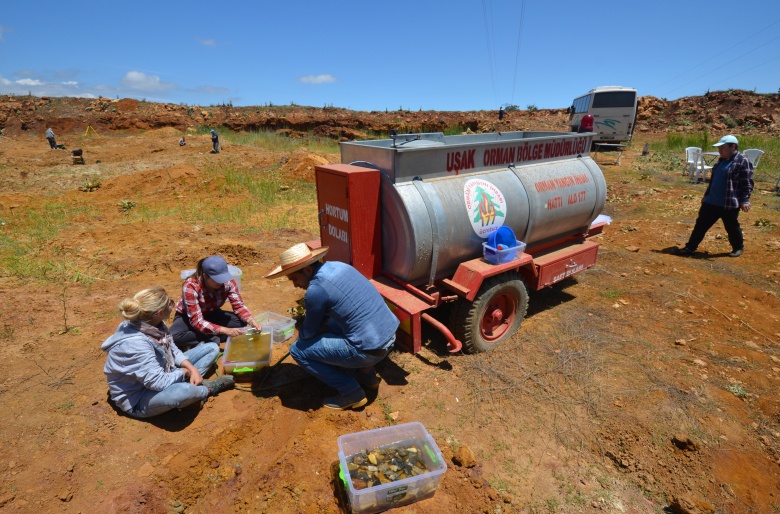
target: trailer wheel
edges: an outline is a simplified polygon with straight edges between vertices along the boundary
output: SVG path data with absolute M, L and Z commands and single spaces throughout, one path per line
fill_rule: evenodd
M 473 303 L 462 301 L 458 303 L 453 311 L 452 326 L 457 337 L 463 344 L 464 351 L 471 354 L 488 351 L 513 335 L 518 331 L 527 311 L 528 295 L 524 279 L 516 272 L 509 272 L 504 274 L 490 278 L 483 283 Z

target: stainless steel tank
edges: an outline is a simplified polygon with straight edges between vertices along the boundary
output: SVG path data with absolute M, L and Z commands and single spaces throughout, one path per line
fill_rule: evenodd
M 445 137 L 441 134 L 406 134 L 388 140 L 341 143 L 342 162 L 378 168 L 381 172 L 383 270 L 411 283 L 421 283 L 453 274 L 460 262 L 480 257 L 483 251 L 482 243 L 501 225 L 509 226 L 529 248 L 574 234 L 584 233 L 603 208 L 606 200 L 606 183 L 600 169 L 589 156 L 592 135 L 542 132 L 514 132 Z

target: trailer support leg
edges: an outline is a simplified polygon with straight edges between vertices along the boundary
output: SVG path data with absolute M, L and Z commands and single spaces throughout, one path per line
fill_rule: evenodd
M 462 350 L 462 344 L 459 340 L 455 338 L 451 331 L 443 324 L 428 314 L 423 312 L 420 317 L 432 325 L 444 335 L 448 342 L 448 353 L 456 353 Z

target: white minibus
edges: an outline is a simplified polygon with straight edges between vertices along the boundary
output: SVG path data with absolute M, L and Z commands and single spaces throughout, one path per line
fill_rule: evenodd
M 592 89 L 586 94 L 576 98 L 569 109 L 570 113 L 569 125 L 572 132 L 580 132 L 580 119 L 587 114 L 593 115 L 594 120 L 593 132 L 597 133 L 593 140 L 595 142 L 614 142 L 631 141 L 637 113 L 637 93 L 636 89 L 618 86 L 603 86 Z

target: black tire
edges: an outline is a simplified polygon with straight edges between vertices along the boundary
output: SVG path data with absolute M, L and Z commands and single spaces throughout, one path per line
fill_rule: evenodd
M 452 313 L 451 324 L 454 334 L 463 344 L 463 352 L 471 354 L 488 351 L 510 338 L 518 331 L 526 314 L 528 305 L 528 293 L 524 280 L 519 273 L 513 271 L 487 279 L 482 285 L 473 303 L 461 300 L 457 303 Z

